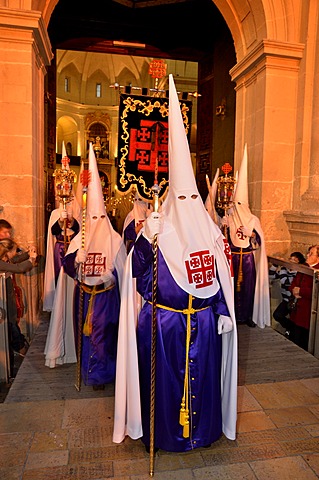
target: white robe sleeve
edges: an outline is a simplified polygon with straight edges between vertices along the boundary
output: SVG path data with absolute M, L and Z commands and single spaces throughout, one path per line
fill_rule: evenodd
M 60 209 L 56 209 L 51 212 L 48 226 L 47 237 L 46 261 L 45 268 L 44 279 L 43 302 L 43 311 L 52 311 L 54 299 L 55 291 L 55 282 L 54 259 L 54 254 L 55 238 L 53 234 L 52 236 L 51 228 L 54 224 L 60 217 Z
M 114 419 L 113 442 L 118 443 L 122 442 L 127 434 L 133 439 L 141 438 L 142 432 L 139 375 L 136 336 L 136 331 L 138 311 L 138 306 L 136 288 L 136 280 L 132 278 L 131 251 L 126 261 L 123 281 L 122 285 L 118 340 L 115 391 L 115 404 Z
M 268 262 L 266 253 L 264 236 L 262 230 L 258 217 L 256 217 L 254 228 L 260 236 L 261 244 L 259 248 L 254 251 L 254 255 L 256 272 L 256 281 L 252 321 L 253 320 L 260 328 L 271 325 L 270 302 L 268 267 Z
M 53 369 L 57 364 L 74 363 L 77 361 L 74 336 L 73 319 L 73 306 L 74 280 L 64 273 L 63 267 L 61 267 L 54 299 L 53 307 L 50 319 L 50 323 L 44 352 L 45 356 L 45 365 Z
M 237 329 L 235 317 L 234 302 L 234 294 L 233 279 L 230 274 L 229 264 L 224 253 L 225 246 L 223 238 L 219 237 L 216 243 L 216 260 L 220 283 L 222 287 L 225 299 L 233 324 L 233 330 L 222 335 L 222 353 L 221 376 L 222 417 L 222 424 L 223 432 L 228 439 L 235 440 L 236 436 L 237 406 L 237 390 L 238 360 Z

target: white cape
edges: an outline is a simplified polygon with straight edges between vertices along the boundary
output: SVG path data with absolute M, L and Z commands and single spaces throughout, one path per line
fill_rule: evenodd
M 61 267 L 54 299 L 53 307 L 50 319 L 50 323 L 44 352 L 45 356 L 45 365 L 51 368 L 64 363 L 74 363 L 77 361 L 74 337 L 73 320 L 73 306 L 74 280 L 65 273 L 63 267 Z
M 259 219 L 255 216 L 254 223 L 254 228 L 260 237 L 261 241 L 261 244 L 258 249 L 254 250 L 256 274 L 256 281 L 254 301 L 253 314 L 252 320 L 261 328 L 271 325 L 270 302 L 269 282 L 268 271 L 268 263 L 265 245 L 265 240 Z
M 131 264 L 133 248 L 127 258 L 122 289 L 118 344 L 115 392 L 115 405 L 114 420 L 113 443 L 121 443 L 127 435 L 133 439 L 141 438 L 142 433 L 139 375 L 136 335 L 136 331 L 139 308 L 136 295 L 136 280 L 132 278 L 132 269 Z M 216 248 L 216 262 L 225 298 L 233 323 L 233 330 L 222 335 L 222 356 L 221 379 L 223 432 L 227 438 L 234 440 L 236 435 L 237 403 L 237 333 L 234 309 L 233 281 L 228 273 L 229 266 L 224 253 L 224 245 L 223 238 L 220 233 Z
M 54 256 L 54 248 L 56 240 L 54 235 L 52 235 L 51 229 L 52 227 L 60 217 L 60 207 L 51 212 L 48 226 L 47 235 L 47 239 L 46 260 L 44 278 L 43 303 L 43 311 L 52 311 L 54 301 L 55 289 L 56 288 L 55 283 Z

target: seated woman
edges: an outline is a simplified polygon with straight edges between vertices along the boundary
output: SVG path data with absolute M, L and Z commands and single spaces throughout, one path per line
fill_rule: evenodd
M 0 273 L 6 273 L 7 314 L 8 322 L 9 347 L 10 365 L 10 376 L 13 376 L 14 358 L 14 351 L 20 352 L 25 346 L 25 339 L 20 330 L 17 320 L 17 310 L 14 289 L 13 285 L 12 274 L 24 273 L 31 270 L 36 260 L 37 254 L 34 247 L 31 247 L 29 253 L 29 259 L 26 260 L 19 263 L 11 263 L 17 252 L 17 245 L 12 239 L 8 238 L 0 239 Z

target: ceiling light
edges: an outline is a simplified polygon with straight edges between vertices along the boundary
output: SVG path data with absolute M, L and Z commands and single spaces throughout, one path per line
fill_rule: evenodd
M 117 41 L 113 41 L 113 45 L 116 46 L 123 47 L 140 48 L 146 48 L 146 44 L 137 43 L 133 42 Z

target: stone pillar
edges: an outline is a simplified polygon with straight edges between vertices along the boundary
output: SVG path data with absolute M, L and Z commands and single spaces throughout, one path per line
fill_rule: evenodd
M 284 219 L 283 210 L 291 208 L 294 167 L 294 155 L 296 136 L 296 110 L 299 66 L 303 50 L 303 45 L 264 40 L 230 71 L 232 78 L 236 83 L 237 96 L 236 101 L 236 131 L 235 170 L 239 169 L 245 142 L 248 146 L 248 161 L 249 195 L 251 211 L 260 218 L 265 236 L 267 255 L 285 255 L 290 248 L 290 237 L 287 225 Z
M 302 65 L 297 122 L 298 135 L 296 145 L 295 168 L 294 186 L 292 206 L 284 214 L 291 236 L 292 249 L 301 251 L 305 253 L 310 245 L 318 244 L 319 218 L 318 206 L 319 202 L 319 93 L 318 89 L 319 75 L 319 2 L 310 2 L 308 16 L 304 18 L 306 37 L 306 47 Z
M 318 43 L 319 39 L 318 22 L 318 13 L 317 11 L 316 22 L 314 62 L 313 82 L 312 99 L 312 110 L 311 133 L 310 155 L 309 170 L 309 185 L 307 190 L 303 195 L 301 199 L 302 200 L 301 204 L 302 210 L 316 212 L 318 212 L 319 196 L 319 91 L 318 87 L 319 81 L 319 47 Z
M 44 259 L 44 131 L 44 84 L 45 66 L 49 64 L 52 57 L 50 44 L 46 28 L 39 12 L 0 8 L 0 171 L 0 204 L 4 208 L 0 216 L 6 219 L 14 226 L 14 237 L 24 249 L 30 244 L 35 244 Z M 38 309 L 42 288 L 41 275 L 35 273 L 27 278 L 29 291 L 33 293 L 29 301 L 29 315 L 33 318 Z

